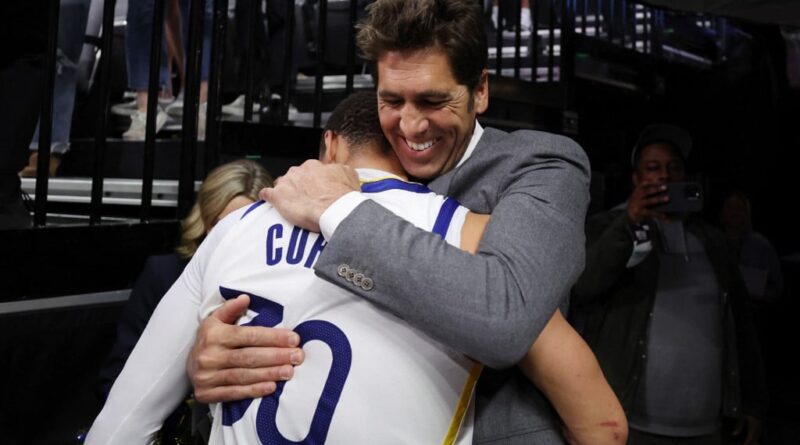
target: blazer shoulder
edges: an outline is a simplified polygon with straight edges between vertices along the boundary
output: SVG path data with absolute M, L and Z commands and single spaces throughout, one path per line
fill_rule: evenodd
M 502 154 L 517 158 L 534 157 L 559 157 L 581 165 L 589 166 L 588 158 L 582 147 L 575 141 L 567 136 L 536 130 L 519 130 L 509 133 L 492 128 L 486 128 L 480 142 L 486 148 L 490 149 L 495 156 Z

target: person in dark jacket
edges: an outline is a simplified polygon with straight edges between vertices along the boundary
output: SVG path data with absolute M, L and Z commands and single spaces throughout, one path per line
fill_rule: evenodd
M 715 444 L 724 442 L 723 418 L 738 418 L 737 433 L 745 435 L 745 444 L 756 444 L 765 410 L 765 387 L 762 361 L 747 302 L 749 297 L 735 261 L 722 234 L 693 214 L 660 212 L 655 206 L 668 202 L 665 184 L 685 180 L 685 161 L 691 147 L 691 138 L 683 129 L 669 125 L 654 125 L 646 128 L 640 135 L 632 155 L 634 189 L 627 203 L 590 219 L 587 225 L 587 266 L 573 289 L 573 310 L 583 318 L 583 333 L 629 417 L 629 444 Z

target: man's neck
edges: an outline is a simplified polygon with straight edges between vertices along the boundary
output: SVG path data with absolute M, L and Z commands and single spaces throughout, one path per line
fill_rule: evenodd
M 386 155 L 387 156 L 366 152 L 351 158 L 345 164 L 354 169 L 360 168 L 380 170 L 397 176 L 403 179 L 408 179 L 406 172 L 402 168 L 398 160 L 392 154 Z

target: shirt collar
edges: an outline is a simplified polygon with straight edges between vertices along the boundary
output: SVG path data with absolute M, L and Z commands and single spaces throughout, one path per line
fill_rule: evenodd
M 365 181 L 372 181 L 389 178 L 400 179 L 398 180 L 406 181 L 406 180 L 394 174 L 380 170 L 376 169 L 368 168 L 357 168 L 355 169 L 359 176 L 360 180 Z
M 466 150 L 464 154 L 457 164 L 456 168 L 460 167 L 473 153 L 478 142 L 482 135 L 484 130 L 476 118 L 473 134 Z

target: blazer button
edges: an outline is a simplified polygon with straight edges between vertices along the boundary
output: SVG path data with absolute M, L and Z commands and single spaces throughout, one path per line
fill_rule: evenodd
M 356 274 L 356 271 L 352 269 L 348 269 L 346 274 L 345 279 L 350 282 L 352 282 Z
M 353 278 L 353 284 L 357 286 L 361 286 L 362 284 L 363 279 L 365 278 L 364 274 L 360 273 L 356 273 Z
M 362 281 L 361 282 L 360 287 L 365 291 L 369 291 L 373 289 L 374 287 L 374 283 L 372 279 L 368 277 L 364 277 Z
M 337 268 L 337 272 L 340 277 L 346 277 L 346 275 L 350 268 L 348 264 L 342 264 Z

